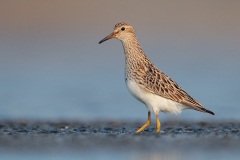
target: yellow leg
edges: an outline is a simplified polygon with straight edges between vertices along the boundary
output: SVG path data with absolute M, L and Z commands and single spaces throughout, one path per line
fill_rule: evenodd
M 161 125 L 160 120 L 158 115 L 156 115 L 156 133 L 159 133 L 160 131 Z
M 140 128 L 136 131 L 136 133 L 140 133 L 141 132 L 147 127 L 151 124 L 151 114 L 149 110 L 148 115 L 148 121 Z

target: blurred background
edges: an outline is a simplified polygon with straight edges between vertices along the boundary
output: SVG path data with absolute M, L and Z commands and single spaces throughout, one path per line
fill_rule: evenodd
M 176 0 L 168 1 L 164 0 L 158 1 L 115 1 L 107 0 L 103 1 L 73 0 L 44 0 L 40 1 L 34 0 L 0 0 L 0 7 L 0 119 L 18 119 L 57 120 L 61 119 L 72 120 L 96 120 L 100 119 L 121 120 L 147 120 L 147 111 L 145 106 L 136 100 L 128 93 L 124 80 L 124 54 L 120 41 L 111 40 L 99 45 L 100 40 L 113 31 L 114 25 L 119 22 L 128 22 L 135 28 L 137 36 L 142 47 L 154 64 L 172 78 L 191 95 L 217 115 L 213 116 L 190 110 L 184 111 L 180 116 L 160 114 L 161 120 L 178 119 L 204 120 L 208 119 L 219 120 L 234 120 L 239 119 L 240 108 L 239 104 L 240 100 L 240 62 L 240 1 L 194 1 L 186 0 L 180 1 Z

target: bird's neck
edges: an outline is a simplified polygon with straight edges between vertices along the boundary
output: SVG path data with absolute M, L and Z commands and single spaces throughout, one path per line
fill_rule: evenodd
M 145 55 L 136 37 L 134 35 L 133 37 L 126 39 L 122 40 L 122 42 L 125 54 L 125 57 L 128 58 L 133 57 L 131 58 L 136 57 L 134 58 L 140 57 L 144 57 Z
M 144 70 L 145 66 L 147 66 L 147 65 L 149 61 L 148 59 L 141 48 L 140 44 L 139 43 L 136 38 L 136 37 L 130 39 L 122 41 L 122 42 L 124 48 L 125 54 L 125 74 L 126 80 L 133 79 L 135 79 L 132 77 L 135 77 L 137 72 L 135 71 Z

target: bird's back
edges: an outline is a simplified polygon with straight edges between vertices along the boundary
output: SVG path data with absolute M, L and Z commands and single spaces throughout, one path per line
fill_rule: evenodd
M 141 88 L 147 92 L 154 94 L 181 104 L 189 108 L 196 110 L 212 114 L 214 113 L 204 108 L 198 101 L 193 98 L 185 91 L 174 81 L 168 76 L 163 72 L 156 67 L 148 58 L 144 53 L 142 50 L 138 55 L 132 56 L 130 55 L 126 55 L 126 78 L 129 78 L 137 82 Z

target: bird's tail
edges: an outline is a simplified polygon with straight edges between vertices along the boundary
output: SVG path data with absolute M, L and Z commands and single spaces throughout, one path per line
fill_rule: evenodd
M 207 109 L 203 108 L 202 108 L 202 111 L 208 113 L 212 115 L 216 115 L 211 111 Z

